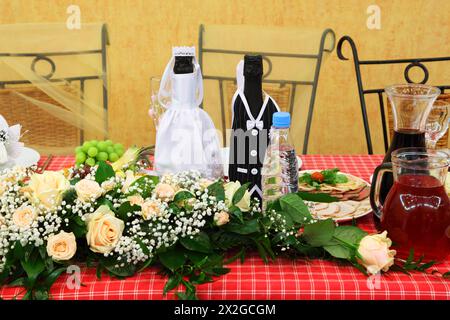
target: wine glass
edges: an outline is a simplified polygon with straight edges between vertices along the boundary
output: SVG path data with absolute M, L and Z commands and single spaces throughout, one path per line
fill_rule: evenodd
M 161 117 L 165 111 L 165 109 L 159 102 L 158 98 L 158 94 L 160 86 L 161 79 L 156 77 L 152 77 L 151 80 L 151 100 L 150 104 L 149 113 L 150 117 L 153 119 L 154 123 L 156 129 L 158 129 L 159 123 L 159 121 Z
M 427 119 L 426 126 L 425 134 L 426 140 L 426 146 L 431 149 L 435 149 L 437 143 L 445 134 L 448 129 L 449 125 L 449 112 L 450 102 L 442 100 L 437 100 L 434 104 Z

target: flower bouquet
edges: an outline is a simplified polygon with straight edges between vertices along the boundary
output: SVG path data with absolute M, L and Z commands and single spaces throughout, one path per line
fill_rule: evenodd
M 246 185 L 222 180 L 212 181 L 202 178 L 198 172 L 192 171 L 158 177 L 142 173 L 143 166 L 135 161 L 140 151 L 135 148 L 112 166 L 102 161 L 93 167 L 75 167 L 57 172 L 46 171 L 39 174 L 32 170 L 18 167 L 0 172 L 0 284 L 25 287 L 24 299 L 48 299 L 53 282 L 71 265 L 81 263 L 97 268 L 98 278 L 104 273 L 121 278 L 131 276 L 150 266 L 158 267 L 167 278 L 164 294 L 174 290 L 179 299 L 196 299 L 196 285 L 213 281 L 217 277 L 229 272 L 225 265 L 236 259 L 244 260 L 248 250 L 256 250 L 266 263 L 280 256 L 336 259 L 348 261 L 363 272 L 372 274 L 388 270 L 394 263 L 395 251 L 390 249 L 391 243 L 386 234 L 370 235 L 355 226 L 338 226 L 331 220 L 315 221 L 299 194 L 288 194 L 271 203 L 265 212 L 261 212 L 258 199 L 251 199 Z M 410 269 L 425 270 L 431 265 L 416 264 L 409 262 Z

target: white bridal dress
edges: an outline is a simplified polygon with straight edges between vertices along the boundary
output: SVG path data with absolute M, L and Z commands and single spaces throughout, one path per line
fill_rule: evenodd
M 223 169 L 218 135 L 213 122 L 207 113 L 199 107 L 203 98 L 203 81 L 200 67 L 195 58 L 195 47 L 174 47 L 172 57 L 167 66 L 162 77 L 158 97 L 160 103 L 166 110 L 160 120 L 156 136 L 155 159 L 155 168 L 158 174 L 176 173 L 188 170 L 198 170 L 204 177 L 215 179 L 223 176 Z M 176 56 L 193 56 L 194 73 L 182 74 L 174 74 L 173 69 Z

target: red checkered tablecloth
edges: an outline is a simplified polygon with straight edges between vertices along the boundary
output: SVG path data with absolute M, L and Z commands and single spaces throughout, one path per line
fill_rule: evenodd
M 231 272 L 212 283 L 199 286 L 198 293 L 200 299 L 352 299 L 356 300 L 367 299 L 450 299 L 450 281 L 436 275 L 432 275 L 416 273 L 410 276 L 394 271 L 380 277 L 367 278 L 353 267 L 320 260 L 311 261 L 280 259 L 272 263 L 265 264 L 254 254 L 243 263 L 235 262 L 229 265 Z M 156 269 L 152 268 L 124 280 L 113 279 L 105 275 L 98 281 L 94 269 L 81 267 L 81 288 L 73 288 L 73 280 L 67 274 L 59 278 L 51 289 L 52 299 L 173 299 L 173 293 L 163 298 L 162 293 L 166 279 L 158 275 Z M 342 171 L 347 172 L 368 180 L 373 170 L 381 161 L 382 156 L 340 156 L 309 155 L 302 156 L 304 169 L 339 167 Z M 73 157 L 55 157 L 48 168 L 55 170 L 72 165 Z M 6 299 L 11 299 L 20 292 L 20 288 L 10 288 L 2 287 L 0 291 L 0 296 Z M 370 216 L 358 220 L 360 226 L 369 231 L 375 230 Z M 444 272 L 450 270 L 450 260 L 434 268 Z M 41 159 L 42 164 L 46 159 Z

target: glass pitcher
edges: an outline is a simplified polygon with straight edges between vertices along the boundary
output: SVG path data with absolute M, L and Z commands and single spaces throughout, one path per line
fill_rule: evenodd
M 384 158 L 383 162 L 390 162 L 392 152 L 400 148 L 411 147 L 426 147 L 425 135 L 426 121 L 434 102 L 440 93 L 438 88 L 422 84 L 401 84 L 387 87 L 385 91 L 392 107 L 393 125 L 393 129 L 394 133 L 392 137 L 390 146 Z M 387 195 L 393 184 L 393 178 L 391 173 L 386 173 L 382 179 L 380 190 L 380 202 L 383 203 Z M 379 216 L 374 214 L 375 223 L 379 228 Z
M 400 258 L 405 258 L 409 255 L 410 249 L 414 248 L 416 258 L 424 256 L 425 260 L 433 260 L 442 261 L 450 255 L 450 201 L 445 189 L 445 181 L 449 164 L 449 156 L 444 152 L 422 148 L 402 148 L 393 152 L 391 156 L 392 161 L 378 166 L 374 173 L 370 198 L 372 208 L 377 215 L 381 216 L 381 228 L 388 231 L 388 235 L 396 245 L 396 249 Z M 380 182 L 385 173 L 393 173 L 394 183 L 387 196 L 383 206 L 380 202 Z

